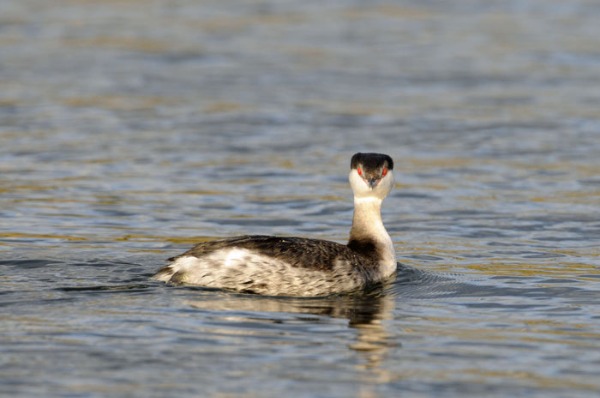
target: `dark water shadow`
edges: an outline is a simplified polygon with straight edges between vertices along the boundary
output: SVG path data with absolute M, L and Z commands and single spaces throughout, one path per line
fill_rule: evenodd
M 66 287 L 62 287 L 56 288 L 56 290 L 69 293 L 72 292 L 76 292 L 93 294 L 102 293 L 121 293 L 144 292 L 148 292 L 152 289 L 152 285 L 138 284 L 132 283 L 134 284 L 113 285 L 105 286 L 88 286 Z

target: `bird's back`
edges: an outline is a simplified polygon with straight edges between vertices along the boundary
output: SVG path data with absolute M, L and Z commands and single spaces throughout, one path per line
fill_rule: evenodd
M 368 260 L 351 250 L 347 245 L 325 240 L 294 237 L 284 237 L 252 235 L 228 238 L 200 243 L 181 255 L 168 260 L 173 261 L 185 256 L 202 257 L 220 250 L 231 248 L 244 249 L 262 255 L 285 261 L 296 267 L 320 270 L 328 270 L 333 266 L 333 262 L 337 259 L 363 263 Z

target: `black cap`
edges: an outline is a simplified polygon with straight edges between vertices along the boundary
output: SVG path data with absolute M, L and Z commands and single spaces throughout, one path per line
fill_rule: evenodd
M 391 157 L 385 154 L 373 153 L 357 153 L 352 156 L 351 163 L 351 169 L 356 169 L 360 163 L 365 169 L 378 169 L 382 167 L 386 167 L 391 170 L 393 169 L 393 161 Z

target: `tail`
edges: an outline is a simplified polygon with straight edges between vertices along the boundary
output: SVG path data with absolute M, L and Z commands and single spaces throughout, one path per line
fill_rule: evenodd
M 152 276 L 152 279 L 159 280 L 157 281 L 169 282 L 171 278 L 175 273 L 175 271 L 171 265 L 169 265 L 162 268 Z

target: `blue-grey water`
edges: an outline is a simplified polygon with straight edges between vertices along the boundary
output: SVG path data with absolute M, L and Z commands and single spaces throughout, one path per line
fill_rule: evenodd
M 0 2 L 0 396 L 253 397 L 591 397 L 600 392 L 600 2 L 583 0 L 459 1 L 160 1 L 10 0 Z M 148 277 L 171 257 L 208 238 L 245 234 L 299 235 L 345 242 L 351 221 L 352 200 L 347 178 L 350 156 L 357 151 L 380 151 L 395 157 L 397 186 L 385 202 L 383 215 L 401 264 L 396 280 L 365 295 L 311 299 L 271 298 L 155 283 Z

